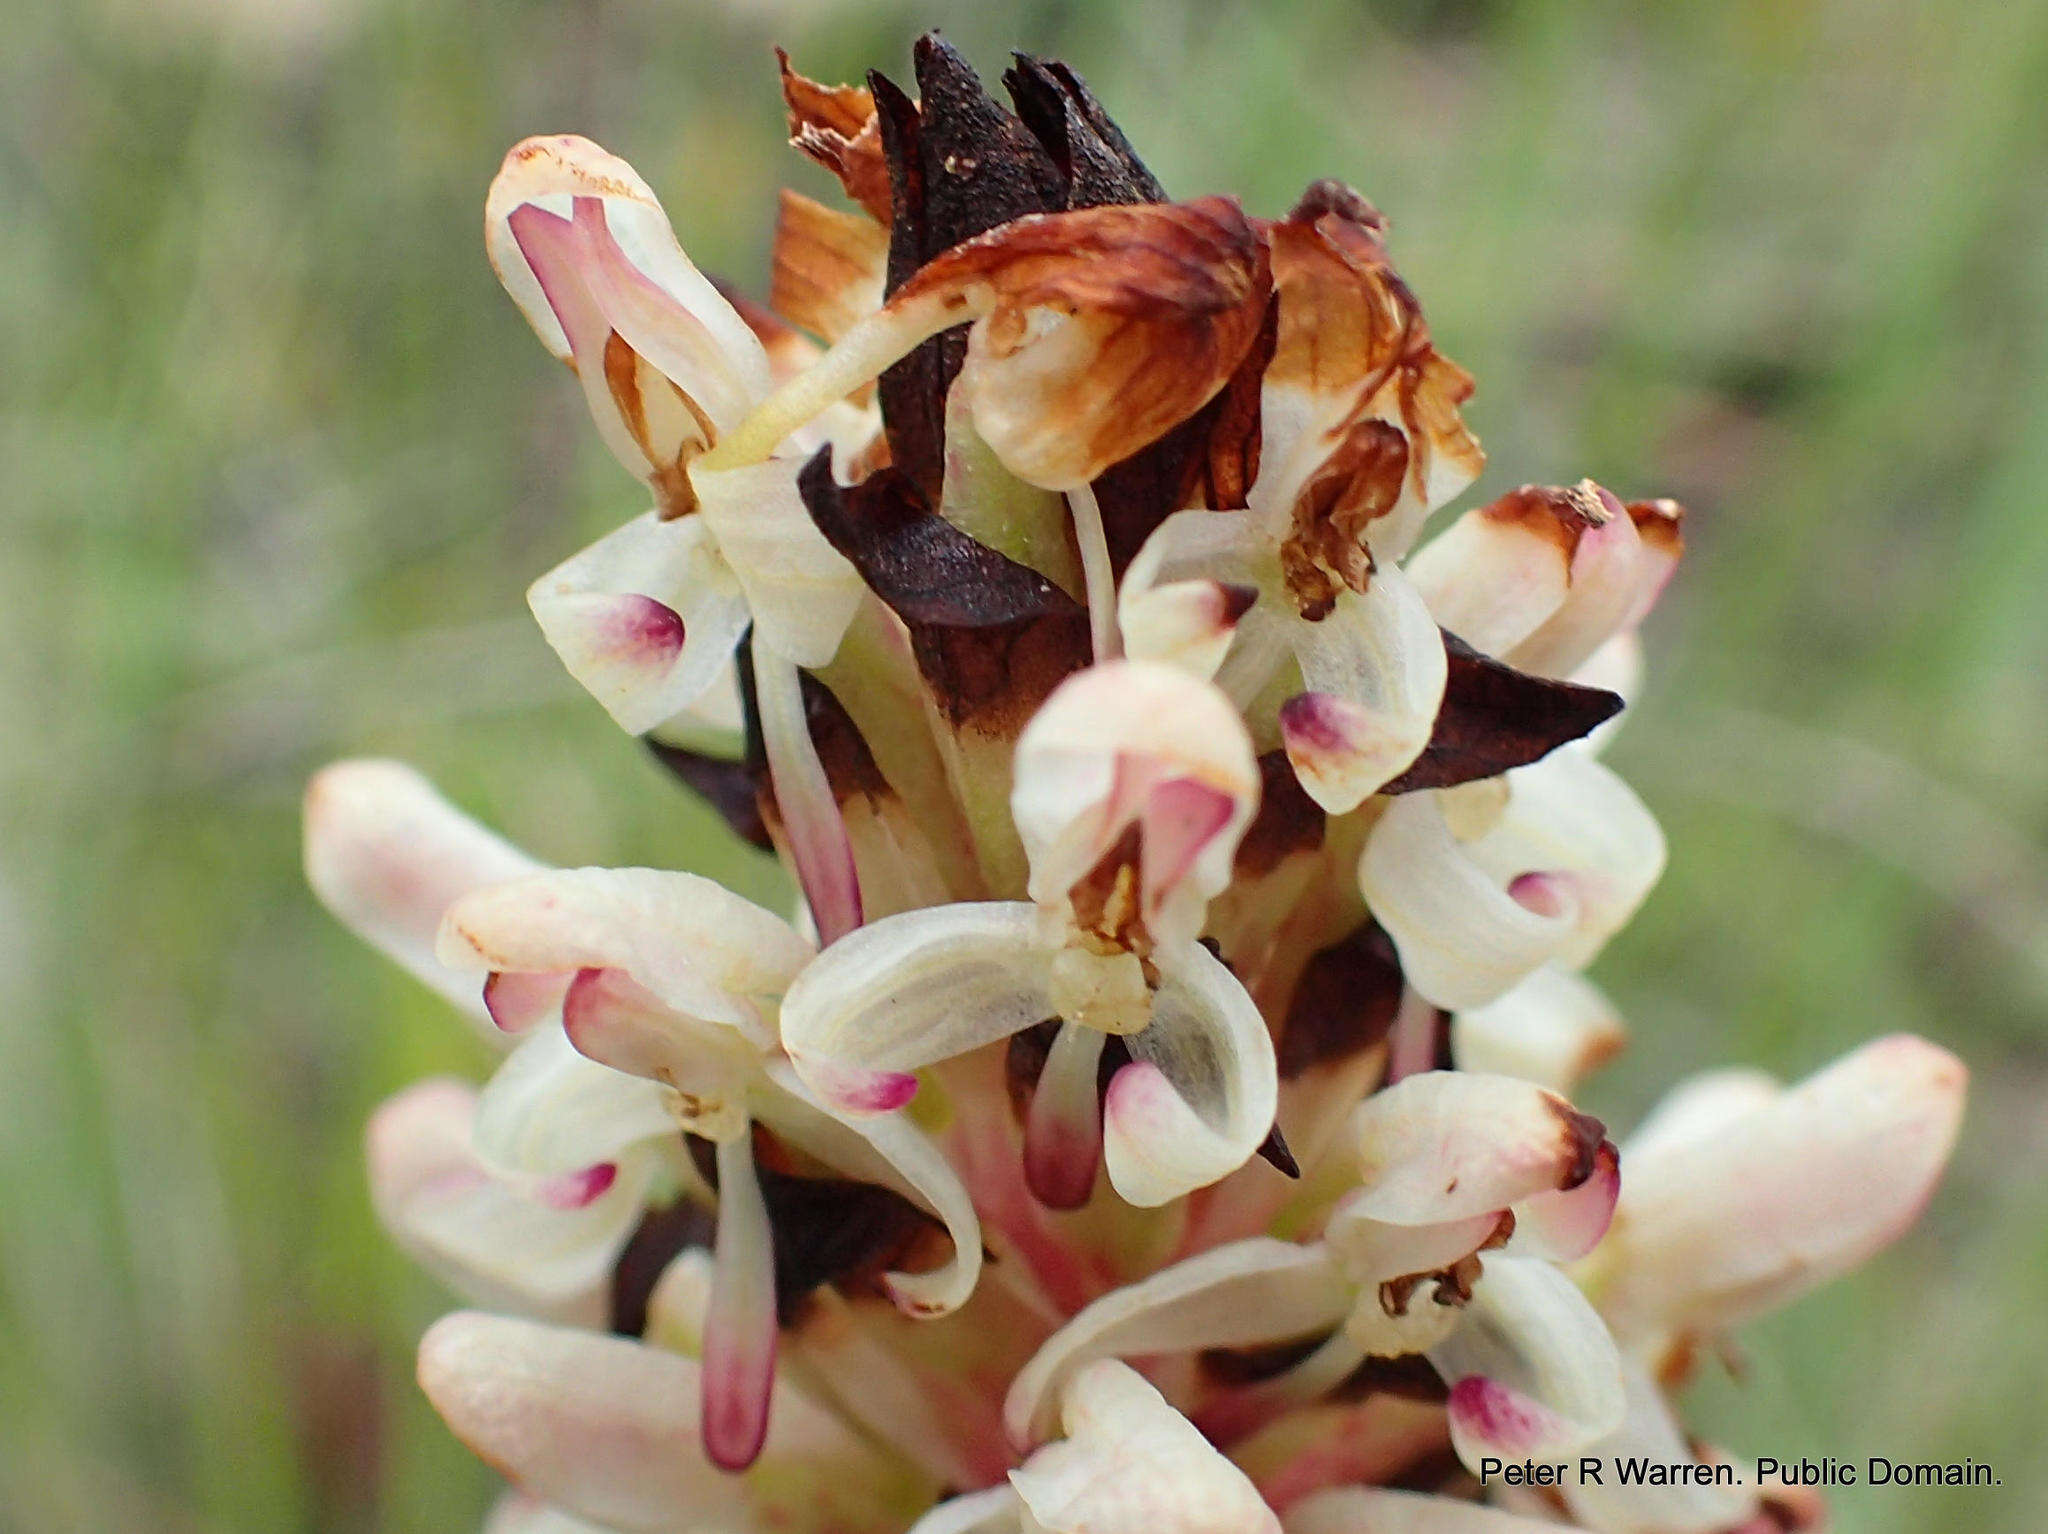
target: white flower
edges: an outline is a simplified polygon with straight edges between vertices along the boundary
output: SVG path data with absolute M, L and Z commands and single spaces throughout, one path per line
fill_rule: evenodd
M 790 441 L 791 453 L 712 470 L 697 463 L 769 393 L 769 355 L 735 308 L 690 264 L 653 194 L 628 164 L 580 137 L 529 138 L 509 152 L 486 201 L 486 242 L 501 280 L 547 348 L 575 368 L 600 434 L 621 463 L 650 484 L 656 507 L 542 577 L 528 592 L 533 613 L 565 664 L 629 732 L 642 733 L 710 697 L 726 675 L 739 640 L 751 624 L 760 715 L 776 791 L 800 874 L 822 927 L 835 934 L 859 921 L 859 896 L 845 834 L 806 730 L 795 668 L 830 662 L 865 593 L 859 576 L 811 524 L 795 480 L 805 455 L 837 429 L 854 442 L 873 432 L 858 416 L 829 422 Z
M 1623 1411 L 1619 1358 L 1605 1328 L 1571 1282 L 1547 1260 L 1580 1256 L 1599 1241 L 1615 1204 L 1619 1164 L 1597 1125 L 1545 1090 L 1507 1078 L 1432 1071 L 1368 1098 L 1353 1120 L 1362 1186 L 1337 1206 L 1320 1241 L 1302 1246 L 1260 1237 L 1215 1248 L 1118 1290 L 1081 1311 L 1034 1357 L 1010 1391 L 1005 1416 L 1014 1440 L 1028 1444 L 1042 1435 L 1047 1400 L 1061 1381 L 1088 1359 L 1329 1337 L 1291 1371 L 1257 1389 L 1275 1403 L 1309 1400 L 1338 1383 L 1368 1358 L 1425 1353 L 1448 1387 L 1451 1438 L 1469 1467 L 1487 1454 L 1518 1458 L 1562 1454 L 1613 1429 Z
M 1278 1087 L 1271 1042 L 1260 1014 L 1225 965 L 1194 940 L 1209 896 L 1222 882 L 1257 799 L 1258 773 L 1241 722 L 1212 687 L 1162 666 L 1130 662 L 1096 666 L 1061 685 L 1019 741 L 1013 811 L 1031 857 L 1031 902 L 956 904 L 893 916 L 841 938 L 793 983 L 782 1008 L 783 1040 L 799 1075 L 832 1106 L 852 1114 L 899 1106 L 915 1089 L 915 1071 L 1057 1017 L 1063 1024 L 1039 1082 L 1027 1130 L 1027 1170 L 1042 1198 L 1059 1205 L 1085 1201 L 1100 1148 L 1112 1184 L 1128 1202 L 1156 1206 L 1216 1179 L 1244 1163 L 1270 1131 Z M 1098 1112 L 1097 1065 L 1111 1034 L 1129 1051 Z
M 450 968 L 529 978 L 559 996 L 561 1029 L 541 1028 L 492 1081 L 479 1122 L 501 1159 L 535 1175 L 548 1175 L 603 1133 L 649 1135 L 644 1118 L 617 1105 L 650 1100 L 665 1115 L 655 1134 L 685 1130 L 715 1144 L 719 1194 L 715 1272 L 704 1366 L 706 1450 L 721 1464 L 744 1465 L 758 1452 L 766 1425 L 778 1330 L 770 1223 L 754 1164 L 753 1125 L 758 1121 L 785 1142 L 856 1179 L 890 1187 L 943 1220 L 954 1242 L 954 1261 L 935 1274 L 890 1274 L 890 1290 L 905 1308 L 934 1315 L 957 1307 L 972 1292 L 980 1264 L 979 1223 L 955 1175 L 923 1136 L 895 1116 L 843 1125 L 818 1107 L 778 1058 L 773 1007 L 811 958 L 812 944 L 783 920 L 699 876 L 650 870 L 560 870 L 472 893 L 448 908 L 437 951 Z

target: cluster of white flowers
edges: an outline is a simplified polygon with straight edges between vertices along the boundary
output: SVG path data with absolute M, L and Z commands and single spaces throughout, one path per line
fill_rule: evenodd
M 1518 489 L 1412 546 L 1483 462 L 1458 414 L 1471 380 L 1437 352 L 1369 203 L 1328 181 L 1272 222 L 1219 198 L 1170 203 L 1072 70 L 1020 56 L 1000 107 L 949 47 L 927 38 L 917 51 L 919 91 L 822 87 L 783 67 L 794 143 L 842 179 L 849 212 L 784 193 L 770 308 L 728 294 L 693 267 L 641 177 L 584 139 L 531 139 L 511 151 L 487 198 L 489 256 L 542 343 L 571 368 L 606 446 L 649 488 L 653 507 L 537 581 L 528 600 L 562 662 L 616 720 L 791 867 L 804 899 L 790 920 L 685 871 L 540 867 L 391 762 L 349 761 L 323 771 L 307 795 L 308 878 L 337 916 L 481 1021 L 508 1051 L 487 1085 L 426 1081 L 385 1105 L 368 1131 L 373 1197 L 393 1235 L 471 1303 L 421 1342 L 420 1382 L 451 1427 L 514 1483 L 492 1529 L 878 1534 L 1600 1530 L 1602 1534 L 1722 1534 L 1807 1526 L 1813 1507 L 1730 1486 L 1479 1485 L 1482 1460 L 1571 1464 L 1588 1453 L 1696 1463 L 1665 1397 L 1703 1343 L 1864 1259 L 1914 1218 L 1949 1155 L 1965 1073 L 1929 1043 L 1885 1038 L 1789 1089 L 1744 1070 L 1687 1083 L 1620 1148 L 1564 1095 L 1622 1043 L 1620 1021 L 1581 972 L 1647 895 L 1665 860 L 1657 823 L 1598 753 L 1638 669 L 1636 631 L 1678 562 L 1680 509 L 1580 486 Z

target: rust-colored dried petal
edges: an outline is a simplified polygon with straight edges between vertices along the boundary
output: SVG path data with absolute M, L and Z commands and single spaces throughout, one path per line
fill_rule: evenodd
M 1493 521 L 1518 525 L 1526 532 L 1555 543 L 1568 563 L 1585 533 L 1606 524 L 1613 514 L 1602 501 L 1598 489 L 1587 480 L 1569 487 L 1526 484 L 1510 490 L 1482 509 L 1480 515 Z M 1645 516 L 1636 519 L 1640 531 L 1644 521 L 1661 521 L 1649 508 L 1652 503 L 1639 503 L 1645 506 Z M 1676 518 L 1669 525 L 1675 534 Z
M 1262 449 L 1261 394 L 1263 375 L 1277 337 L 1277 306 L 1269 298 L 1266 316 L 1257 337 L 1227 384 L 1205 407 L 1148 447 L 1103 471 L 1094 484 L 1113 569 L 1119 576 L 1164 519 L 1180 509 L 1202 506 L 1218 510 L 1242 507 L 1259 470 Z
M 1444 634 L 1449 666 L 1444 697 L 1428 744 L 1417 761 L 1380 791 L 1391 794 L 1446 787 L 1489 777 L 1538 760 L 1566 742 L 1581 737 L 1622 709 L 1625 700 L 1610 691 L 1531 675 L 1476 651 L 1449 633 Z
M 1383 240 L 1385 221 L 1362 197 L 1333 181 L 1313 185 L 1290 215 L 1270 228 L 1273 280 L 1281 302 L 1280 335 L 1270 377 L 1320 393 L 1358 388 L 1361 395 L 1388 377 L 1408 352 L 1412 333 L 1423 327 L 1420 306 L 1392 267 Z
M 1686 516 L 1685 508 L 1675 499 L 1661 497 L 1625 503 L 1625 509 L 1635 525 L 1643 545 L 1673 561 L 1682 554 L 1685 544 L 1683 524 Z
M 1088 614 L 1074 599 L 1041 575 L 976 541 L 932 511 L 908 476 L 896 469 L 883 470 L 857 486 L 841 486 L 833 479 L 829 453 L 821 450 L 799 475 L 799 488 L 819 530 L 859 571 L 869 586 L 907 625 L 921 671 L 950 723 L 1000 735 L 1014 734 L 1061 679 L 1089 663 Z
M 792 145 L 838 178 L 849 196 L 885 227 L 891 219 L 890 180 L 883 156 L 873 97 L 868 90 L 853 86 L 827 87 L 792 70 L 786 51 L 776 49 Z
M 1478 443 L 1463 423 L 1458 409 L 1473 391 L 1470 375 L 1436 351 L 1416 297 L 1393 268 L 1384 243 L 1385 221 L 1364 198 L 1339 182 L 1315 183 L 1285 220 L 1271 226 L 1272 269 L 1281 309 L 1280 336 L 1268 383 L 1314 396 L 1342 423 L 1346 415 L 1377 414 L 1397 421 L 1410 440 L 1408 477 L 1417 506 L 1435 506 L 1477 475 L 1485 461 Z
M 781 194 L 772 254 L 771 305 L 784 318 L 829 342 L 838 339 L 852 324 L 881 306 L 887 254 L 886 232 L 868 218 L 831 209 L 787 188 Z
M 975 329 L 969 364 L 978 428 L 1012 469 L 1036 483 L 1065 487 L 1085 483 L 1190 417 L 1223 388 L 1255 342 L 1264 321 L 1270 275 L 1263 241 L 1233 199 L 1207 196 L 1189 203 L 1102 207 L 1019 219 L 937 256 L 893 297 L 892 303 L 946 303 L 983 317 Z M 1038 325 L 1043 313 L 1086 327 L 1081 338 L 1048 343 Z

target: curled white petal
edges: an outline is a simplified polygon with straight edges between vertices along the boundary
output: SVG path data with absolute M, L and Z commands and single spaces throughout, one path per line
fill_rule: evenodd
M 550 974 L 593 968 L 620 968 L 663 1002 L 684 1014 L 747 1029 L 759 1026 L 759 1011 L 752 998 L 778 995 L 810 957 L 811 945 L 783 920 L 702 876 L 662 870 L 586 868 L 551 872 L 472 893 L 451 907 L 444 918 L 436 949 L 444 963 L 461 969 Z
M 1407 794 L 1394 799 L 1375 826 L 1359 863 L 1360 884 L 1368 904 L 1396 943 L 1407 979 L 1428 999 L 1455 1010 L 1479 1007 L 1499 997 L 1547 962 L 1581 968 L 1634 912 L 1662 871 L 1666 847 L 1655 820 L 1621 780 L 1583 751 L 1565 750 L 1505 775 L 1508 799 L 1476 827 L 1455 826 L 1449 816 L 1468 792 Z
M 1104 1109 L 1104 1160 L 1111 1183 L 1129 1203 L 1155 1207 L 1219 1179 L 1245 1163 L 1272 1130 L 1279 1084 L 1273 1045 L 1262 1015 L 1231 971 L 1204 948 L 1192 943 L 1154 953 L 1160 976 L 1150 1025 L 1126 1039 L 1134 1060 L 1111 1081 Z
M 470 1141 L 477 1094 L 465 1084 L 439 1077 L 418 1083 L 384 1104 L 369 1122 L 366 1143 L 371 1198 L 379 1219 L 403 1248 L 469 1302 L 580 1324 L 602 1324 L 612 1264 L 640 1215 L 648 1167 L 643 1159 L 605 1169 L 610 1182 L 584 1202 L 548 1201 L 536 1189 L 495 1174 L 480 1161 Z
M 1425 602 L 1396 566 L 1384 564 L 1375 571 L 1364 594 L 1340 589 L 1333 609 L 1320 622 L 1293 625 L 1294 651 L 1302 669 L 1305 693 L 1281 711 L 1283 740 L 1302 787 L 1329 813 L 1347 813 L 1413 762 L 1429 741 L 1446 683 L 1447 659 L 1441 633 Z
M 954 1256 L 946 1266 L 926 1273 L 890 1273 L 885 1280 L 893 1298 L 908 1313 L 929 1316 L 948 1313 L 966 1302 L 978 1282 L 983 1256 L 980 1223 L 972 1202 L 957 1173 L 932 1141 L 900 1115 L 863 1116 L 845 1120 L 833 1117 L 786 1064 L 774 1062 L 767 1071 L 777 1090 L 756 1099 L 760 1119 L 798 1148 L 854 1178 L 891 1188 L 941 1220 L 953 1244 Z
M 1549 1458 L 1566 1455 L 1613 1431 L 1623 1420 L 1625 1399 L 1620 1356 L 1603 1322 L 1570 1280 L 1545 1261 L 1494 1254 L 1486 1258 L 1463 1324 L 1429 1353 L 1430 1360 L 1451 1388 L 1449 1415 L 1452 1442 L 1467 1467 L 1476 1470 L 1482 1457 Z
M 783 1044 L 807 1088 L 840 1111 L 875 1112 L 900 1106 L 915 1088 L 915 1070 L 1015 1033 L 1053 1015 L 1046 988 L 1051 952 L 1045 945 L 1035 908 L 1027 903 L 959 903 L 904 913 L 861 927 L 830 946 L 797 977 L 784 998 L 780 1022 Z
M 637 1143 L 673 1134 L 678 1126 L 657 1083 L 603 1066 L 577 1052 L 560 1027 L 544 1026 L 534 1029 L 501 1064 L 479 1098 L 474 1134 L 478 1153 L 487 1163 L 508 1175 L 555 1177 L 570 1175 L 613 1158 Z
M 527 594 L 529 608 L 567 670 L 630 733 L 641 734 L 685 711 L 714 706 L 731 673 L 733 652 L 749 620 L 746 593 L 700 517 L 665 519 L 651 510 L 582 550 L 534 582 Z

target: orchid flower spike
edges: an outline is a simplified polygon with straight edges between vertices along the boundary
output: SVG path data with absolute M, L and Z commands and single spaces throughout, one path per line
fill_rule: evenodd
M 1958 1133 L 1964 1069 L 1919 1039 L 1879 1039 L 1791 1089 L 1741 1070 L 1684 1085 L 1620 1151 L 1567 1097 L 1626 1037 L 1588 968 L 1656 884 L 1666 853 L 1656 819 L 1600 755 L 1644 672 L 1644 624 L 1682 555 L 1682 509 L 1594 485 L 1521 486 L 1423 536 L 1484 463 L 1461 414 L 1473 380 L 1440 352 L 1365 197 L 1324 180 L 1275 221 L 1220 196 L 1172 198 L 1071 67 L 1019 54 L 996 93 L 936 34 L 914 47 L 915 84 L 822 85 L 780 60 L 791 145 L 839 182 L 845 205 L 780 198 L 764 307 L 696 270 L 643 178 L 581 137 L 517 145 L 488 192 L 485 245 L 505 287 L 646 497 L 647 511 L 535 581 L 527 600 L 565 666 L 672 775 L 794 876 L 802 900 L 787 919 L 687 871 L 543 867 L 390 762 L 343 762 L 316 777 L 305 802 L 307 880 L 340 920 L 472 1016 L 503 1056 L 486 1083 L 433 1078 L 386 1102 L 366 1135 L 373 1207 L 399 1244 L 470 1304 L 423 1339 L 419 1381 L 453 1430 L 511 1481 L 491 1534 L 1349 1534 L 1756 1534 L 1818 1527 L 1817 1502 L 1734 1485 L 1479 1487 L 1452 1460 L 1712 1462 L 1663 1391 L 1729 1330 L 1878 1252 L 1929 1199 Z
M 1156 663 L 1119 662 L 1096 666 L 1061 685 L 1019 739 L 1012 810 L 1031 859 L 1030 901 L 942 906 L 887 918 L 838 941 L 796 979 L 784 1000 L 781 1035 L 799 1076 L 837 1110 L 854 1114 L 898 1108 L 915 1090 L 918 1069 L 1058 1020 L 1027 1123 L 1026 1172 L 1043 1202 L 1065 1208 L 1087 1200 L 1100 1154 L 1116 1192 L 1135 1205 L 1161 1205 L 1242 1166 L 1270 1132 L 1278 1091 L 1272 1043 L 1259 1012 L 1226 966 L 1196 940 L 1208 898 L 1228 879 L 1232 858 L 1257 801 L 1259 775 L 1242 722 L 1211 686 Z M 1125 1058 L 1100 1096 L 1097 1077 L 1112 1038 Z

